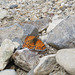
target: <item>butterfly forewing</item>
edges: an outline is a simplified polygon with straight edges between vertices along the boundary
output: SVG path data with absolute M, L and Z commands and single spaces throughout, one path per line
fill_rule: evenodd
M 24 49 L 25 47 L 31 49 L 33 49 L 35 45 L 34 46 L 34 41 L 32 40 L 36 37 L 34 36 L 27 36 L 25 39 L 23 46 Z

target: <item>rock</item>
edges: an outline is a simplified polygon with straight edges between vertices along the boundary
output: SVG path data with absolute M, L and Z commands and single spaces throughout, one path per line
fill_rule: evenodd
M 46 42 L 51 45 L 59 49 L 62 48 L 71 48 L 75 47 L 75 40 L 74 42 L 75 37 L 74 32 L 75 34 L 75 20 L 74 22 L 75 16 L 70 16 L 72 17 L 68 17 L 57 25 L 52 31 L 50 31 L 47 37 L 47 38 Z
M 48 17 L 45 18 L 33 21 L 26 22 L 26 24 L 31 24 L 37 28 L 38 30 L 38 32 L 42 32 L 43 30 L 47 29 L 48 26 L 50 22 L 52 22 L 50 18 Z
M 13 42 L 15 48 L 17 49 L 20 45 L 18 42 Z
M 9 61 L 9 60 L 12 55 L 14 51 L 15 46 L 14 45 L 12 41 L 8 39 L 5 39 L 2 43 L 0 49 L 0 70 L 3 70 L 6 66 Z
M 8 11 L 4 10 L 0 10 L 0 20 L 7 16 L 8 15 Z
M 46 42 L 47 36 L 48 35 L 43 35 L 41 36 L 38 37 L 43 41 L 41 42 Z
M 22 49 L 22 45 L 23 45 L 23 43 L 22 40 L 20 38 L 16 37 L 12 40 L 13 42 L 17 42 L 18 44 L 17 45 L 18 47 L 17 47 L 17 50 Z M 19 45 L 19 46 L 18 45 Z
M 52 55 L 45 56 L 41 58 L 39 63 L 34 70 L 34 74 L 37 75 L 46 75 L 53 71 L 56 61 L 55 60 L 55 55 L 56 54 Z
M 25 37 L 27 37 L 29 35 L 36 35 L 34 36 L 38 35 L 38 31 L 36 27 L 30 24 L 24 24 L 22 27 L 20 24 L 16 23 L 14 25 L 7 27 L 0 28 L 0 45 L 2 41 L 7 38 L 12 40 L 16 39 L 15 40 L 17 39 L 17 40 L 21 39 L 20 40 L 24 41 Z M 22 41 L 17 41 L 21 43 L 19 44 L 23 44 L 20 42 Z M 20 38 L 18 39 L 16 38 Z
M 18 75 L 27 75 L 27 73 L 23 70 L 18 68 L 16 71 Z
M 59 18 L 55 16 L 56 17 L 52 19 L 52 23 L 49 23 L 49 25 L 47 29 L 47 33 L 48 33 L 56 27 L 63 19 L 59 19 Z
M 17 5 L 11 5 L 9 8 L 11 9 L 16 8 L 19 6 Z
M 32 35 L 37 36 L 38 34 L 38 29 L 34 26 L 31 24 L 24 24 L 23 27 L 24 33 L 23 37 L 25 38 L 22 38 L 22 41 L 25 41 L 23 40 L 27 37 L 25 36 Z
M 42 32 L 43 30 L 47 29 L 48 26 L 50 22 L 52 22 L 50 18 L 48 17 L 34 21 L 33 25 L 35 25 L 37 27 L 38 31 L 38 32 Z
M 36 66 L 35 66 L 26 74 L 29 75 L 34 75 L 34 70 Z
M 36 52 L 29 51 L 29 49 L 21 49 L 23 50 L 18 50 L 14 53 L 13 57 L 15 64 L 21 68 L 26 71 L 28 71 L 35 65 L 36 65 L 39 59 L 39 57 Z
M 72 48 L 68 49 L 63 49 L 59 50 L 56 54 L 56 60 L 59 65 L 63 67 L 66 71 L 72 75 L 75 75 L 75 59 L 74 61 L 75 57 L 75 48 Z M 64 63 L 63 64 L 63 62 L 64 62 Z
M 59 71 L 55 73 L 51 73 L 48 75 L 70 75 L 63 72 Z
M 0 75 L 16 75 L 18 74 L 14 71 L 16 70 L 10 69 L 5 69 L 7 70 L 0 71 Z
M 7 27 L 0 28 L 0 46 L 2 42 L 4 39 L 8 39 L 7 38 L 12 40 L 13 39 L 16 37 L 21 38 L 23 37 L 24 32 L 21 26 L 20 25 L 15 23 L 14 25 Z

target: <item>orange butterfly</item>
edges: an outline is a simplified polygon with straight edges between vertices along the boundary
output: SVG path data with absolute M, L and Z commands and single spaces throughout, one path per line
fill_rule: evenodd
M 24 43 L 22 47 L 25 48 L 25 47 L 30 49 L 31 50 L 36 50 L 41 51 L 46 50 L 46 46 L 44 44 L 41 40 L 39 40 L 37 36 L 27 36 L 25 39 Z

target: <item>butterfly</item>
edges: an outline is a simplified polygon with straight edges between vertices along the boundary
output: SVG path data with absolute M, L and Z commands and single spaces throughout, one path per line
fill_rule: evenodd
M 31 50 L 43 51 L 46 50 L 46 47 L 44 43 L 39 39 L 38 38 L 37 36 L 27 36 L 25 39 L 24 43 L 22 47 L 25 48 L 25 47 Z

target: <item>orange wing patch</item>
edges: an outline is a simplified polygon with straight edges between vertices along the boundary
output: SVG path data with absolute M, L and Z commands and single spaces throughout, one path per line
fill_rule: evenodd
M 27 36 L 25 39 L 24 43 L 22 47 L 25 48 L 26 47 L 30 49 L 33 49 L 35 45 L 34 44 L 33 39 L 36 37 L 34 36 Z
M 42 41 L 40 40 L 35 36 L 27 36 L 25 39 L 24 43 L 22 47 L 25 48 L 25 47 L 31 49 L 29 50 L 34 50 L 32 49 L 39 51 L 47 50 L 46 49 L 46 47 Z
M 46 47 L 42 41 L 38 39 L 36 42 L 35 49 L 36 50 L 46 50 Z

